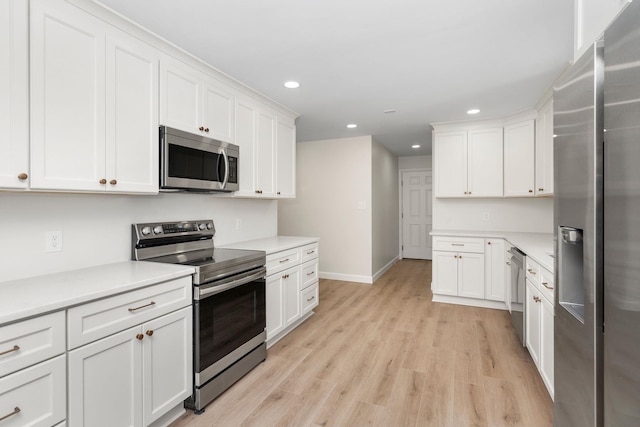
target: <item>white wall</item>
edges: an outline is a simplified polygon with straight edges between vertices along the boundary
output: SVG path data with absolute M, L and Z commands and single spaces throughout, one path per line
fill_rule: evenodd
M 399 253 L 399 198 L 398 175 L 398 158 L 373 139 L 372 152 L 372 272 L 376 278 L 396 261 Z
M 368 136 L 352 138 L 297 143 L 297 199 L 279 201 L 278 212 L 278 234 L 320 237 L 320 271 L 325 277 L 339 275 L 342 280 L 364 281 L 371 276 L 372 263 L 371 254 L 372 249 L 371 222 L 371 161 L 372 139 Z
M 131 196 L 79 194 L 5 193 L 0 193 L 0 281 L 20 278 L 126 260 L 131 258 L 131 223 L 179 220 L 213 219 L 217 230 L 215 240 L 216 245 L 277 235 L 277 201 L 245 199 L 232 199 L 213 195 L 163 193 L 157 196 Z M 46 231 L 63 231 L 63 252 L 45 253 L 45 241 Z M 235 230 L 236 218 L 241 221 L 241 230 Z
M 575 14 L 574 29 L 574 62 L 578 59 L 609 25 L 614 19 L 620 11 L 630 0 L 574 0 L 574 10 Z
M 553 198 L 513 198 L 479 199 L 449 199 L 433 198 L 433 230 L 498 231 L 512 231 L 553 233 Z
M 398 157 L 398 170 L 417 169 L 432 169 L 432 156 L 414 156 L 412 157 Z

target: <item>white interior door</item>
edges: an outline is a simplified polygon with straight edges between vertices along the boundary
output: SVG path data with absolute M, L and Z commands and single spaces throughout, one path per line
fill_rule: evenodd
M 402 173 L 402 227 L 403 233 L 402 254 L 403 258 L 424 259 L 432 259 L 432 240 L 429 234 L 432 229 L 432 171 L 424 170 L 426 171 L 408 171 Z

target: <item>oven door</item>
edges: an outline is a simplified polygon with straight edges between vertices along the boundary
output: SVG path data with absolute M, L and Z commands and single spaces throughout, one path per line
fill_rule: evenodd
M 263 268 L 242 273 L 213 283 L 199 286 L 194 290 L 194 365 L 196 386 L 200 386 L 221 372 L 245 354 L 264 342 L 266 337 L 265 275 L 267 271 Z

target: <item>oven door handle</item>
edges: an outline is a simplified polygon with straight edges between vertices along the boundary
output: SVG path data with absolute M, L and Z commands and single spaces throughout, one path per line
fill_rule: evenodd
M 266 273 L 266 268 L 264 267 L 256 272 L 249 272 L 244 276 L 226 283 L 202 288 L 204 286 L 196 287 L 194 291 L 194 300 L 201 300 L 208 297 L 243 285 L 252 282 L 257 279 L 264 278 Z

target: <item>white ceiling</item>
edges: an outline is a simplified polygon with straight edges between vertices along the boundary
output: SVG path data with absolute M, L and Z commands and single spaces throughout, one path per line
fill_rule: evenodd
M 475 119 L 503 116 L 533 107 L 571 59 L 573 46 L 573 0 L 257 0 L 100 0 L 105 4 L 251 87 L 299 113 L 297 124 L 297 140 L 304 141 L 371 135 L 399 156 L 431 154 L 431 136 L 429 123 L 470 119 L 466 112 L 470 108 L 482 109 Z M 302 87 L 294 90 L 283 88 L 283 81 L 298 80 Z M 358 123 L 357 129 L 346 129 L 347 123 Z M 414 143 L 423 144 L 419 150 L 409 148 Z M 396 113 L 384 114 L 386 109 L 395 109 Z

